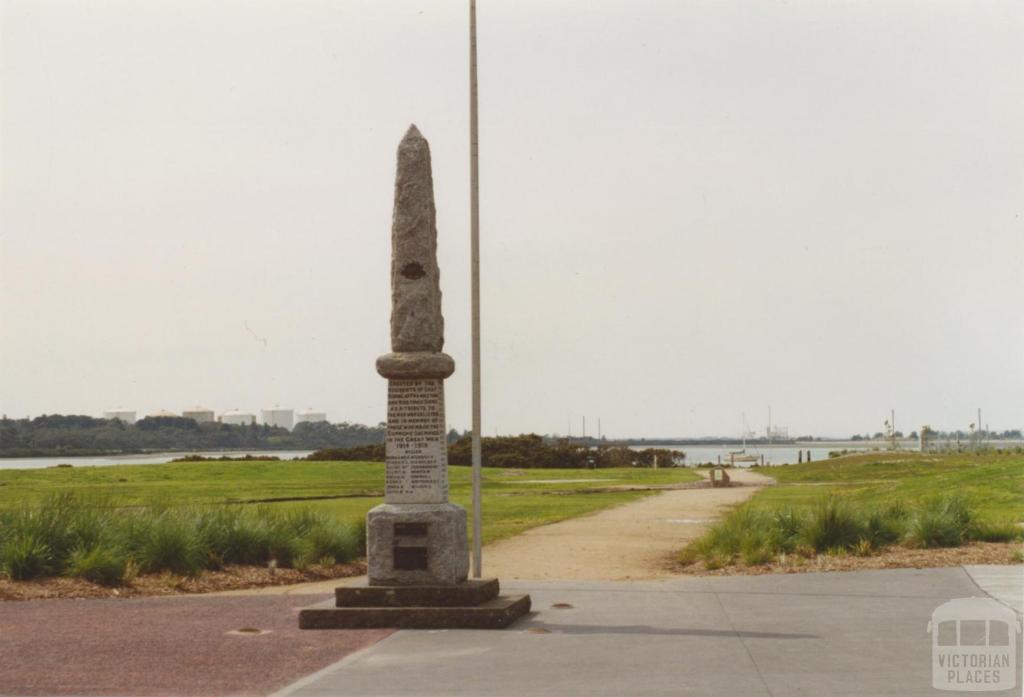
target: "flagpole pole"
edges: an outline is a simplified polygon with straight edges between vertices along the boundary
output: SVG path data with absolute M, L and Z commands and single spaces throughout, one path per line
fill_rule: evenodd
M 481 387 L 479 236 L 479 162 L 478 137 L 477 64 L 476 1 L 470 0 L 470 140 L 471 216 L 471 284 L 472 372 L 472 485 L 473 578 L 482 577 L 481 539 L 482 535 L 481 512 L 481 469 L 482 463 L 481 440 Z

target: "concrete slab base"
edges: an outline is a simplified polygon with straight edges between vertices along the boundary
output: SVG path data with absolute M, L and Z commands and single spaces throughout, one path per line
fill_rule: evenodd
M 479 605 L 467 606 L 404 607 L 398 606 L 358 607 L 336 607 L 336 601 L 329 601 L 301 610 L 299 614 L 299 628 L 304 629 L 359 629 L 382 628 L 419 629 L 503 629 L 530 611 L 531 604 L 530 595 L 498 596 Z

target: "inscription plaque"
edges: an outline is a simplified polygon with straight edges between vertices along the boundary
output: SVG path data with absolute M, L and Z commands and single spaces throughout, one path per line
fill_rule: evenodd
M 388 415 L 386 445 L 386 470 L 385 499 L 387 503 L 445 503 L 448 496 L 447 459 L 443 384 L 441 380 L 403 380 L 391 379 L 388 388 Z
M 425 537 L 428 533 L 428 525 L 425 523 L 399 522 L 394 524 L 394 535 L 406 537 Z

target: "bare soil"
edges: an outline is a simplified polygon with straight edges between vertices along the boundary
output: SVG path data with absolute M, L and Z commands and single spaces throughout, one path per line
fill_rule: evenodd
M 713 569 L 707 569 L 702 560 L 686 565 L 674 564 L 675 573 L 694 575 L 720 576 L 731 575 L 758 575 L 778 573 L 791 573 L 903 568 L 933 568 L 966 565 L 982 565 L 989 564 L 1002 565 L 1021 564 L 1017 556 L 1021 550 L 1021 543 L 982 543 L 977 542 L 955 548 L 921 549 L 893 547 L 871 556 L 852 556 L 820 555 L 811 558 L 789 555 L 763 565 L 748 566 L 741 563 L 728 565 Z
M 138 576 L 125 585 L 112 588 L 73 578 L 48 578 L 29 581 L 16 581 L 0 578 L 0 600 L 23 600 L 69 598 L 99 598 L 188 595 L 292 585 L 363 575 L 366 570 L 365 562 L 328 566 L 313 565 L 302 571 L 249 566 L 229 566 L 217 571 L 205 571 L 192 578 L 168 573 Z

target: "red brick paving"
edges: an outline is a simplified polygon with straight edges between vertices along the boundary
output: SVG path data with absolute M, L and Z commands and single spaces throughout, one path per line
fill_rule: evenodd
M 324 596 L 260 596 L 63 600 L 0 602 L 0 695 L 83 695 L 180 696 L 266 695 L 387 636 L 393 630 L 353 630 L 311 631 L 298 629 L 297 615 L 299 608 L 328 598 Z M 271 631 L 263 635 L 227 633 L 244 627 Z

